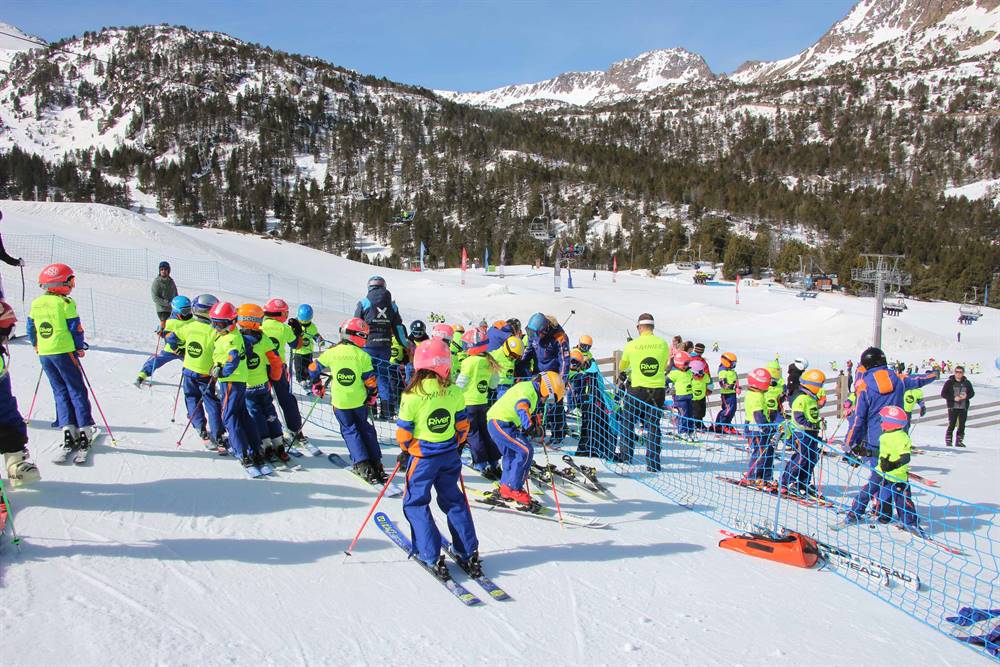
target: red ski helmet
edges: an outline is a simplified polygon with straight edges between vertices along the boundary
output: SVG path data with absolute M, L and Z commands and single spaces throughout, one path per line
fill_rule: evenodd
M 39 275 L 38 282 L 40 287 L 50 293 L 61 295 L 68 295 L 75 285 L 75 278 L 73 270 L 67 265 L 59 263 L 53 263 L 43 268 Z
M 350 342 L 359 347 L 364 347 L 367 341 L 369 330 L 369 325 L 363 318 L 353 317 L 342 322 L 340 326 L 340 336 L 342 341 Z
M 289 308 L 287 302 L 279 298 L 272 298 L 265 303 L 264 310 L 265 316 L 269 317 L 281 322 L 285 322 L 288 318 Z
M 752 389 L 760 391 L 765 391 L 771 386 L 772 378 L 770 372 L 765 368 L 756 368 L 747 375 L 747 385 Z

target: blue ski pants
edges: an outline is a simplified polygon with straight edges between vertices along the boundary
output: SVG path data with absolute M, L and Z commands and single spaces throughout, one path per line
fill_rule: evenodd
M 430 513 L 431 488 L 435 489 L 438 507 L 445 513 L 454 548 L 459 557 L 465 559 L 478 549 L 478 540 L 468 503 L 459 486 L 459 477 L 462 465 L 459 453 L 456 449 L 433 457 L 411 457 L 406 473 L 406 490 L 403 500 L 403 510 L 411 528 L 412 541 L 417 557 L 427 564 L 434 564 L 440 556 L 441 535 Z
M 480 405 L 466 406 L 466 413 L 468 417 L 470 426 L 468 437 L 468 443 L 474 465 L 487 463 L 492 464 L 498 463 L 501 458 L 501 453 L 491 437 L 488 430 L 486 414 L 489 406 L 485 404 Z
M 519 426 L 509 422 L 502 422 L 494 419 L 488 421 L 488 431 L 494 442 L 502 454 L 502 470 L 501 483 L 515 490 L 523 490 L 533 458 L 533 446 L 527 436 L 520 430 Z
M 348 449 L 352 463 L 356 464 L 366 461 L 381 462 L 381 451 L 374 426 L 369 419 L 369 409 L 366 404 L 352 409 L 344 409 L 334 408 L 334 413 L 339 424 L 341 435 Z
M 246 398 L 246 384 L 241 382 L 227 382 L 220 383 L 222 394 L 221 410 L 223 422 L 229 435 L 229 445 L 235 457 L 241 459 L 247 456 L 253 457 L 257 453 L 259 442 L 259 437 L 255 426 L 247 411 Z
M 54 397 L 58 427 L 71 426 L 82 427 L 94 425 L 90 403 L 79 360 L 74 352 L 39 356 L 40 364 L 49 381 Z
M 199 431 L 206 427 L 212 439 L 218 443 L 223 428 L 221 413 L 221 404 L 215 393 L 214 388 L 210 389 L 210 377 L 199 375 L 185 368 L 182 374 L 182 387 L 184 394 L 187 413 L 191 420 L 191 426 Z
M 262 438 L 275 438 L 280 441 L 283 435 L 281 424 L 274 406 L 269 385 L 265 384 L 247 387 L 246 394 L 247 410 L 250 417 L 253 421 L 258 435 Z
M 303 425 L 298 403 L 292 392 L 288 367 L 284 364 L 282 374 L 280 379 L 271 383 L 274 395 L 279 405 L 284 418 L 286 427 L 293 435 L 301 431 Z

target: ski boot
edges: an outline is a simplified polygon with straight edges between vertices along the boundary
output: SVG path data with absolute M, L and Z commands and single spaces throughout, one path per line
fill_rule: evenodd
M 450 581 L 452 578 L 445 562 L 445 558 L 442 554 L 438 559 L 436 563 L 424 563 L 432 573 L 436 577 L 442 581 Z
M 73 451 L 77 446 L 78 429 L 74 426 L 63 426 L 63 444 L 55 460 L 58 463 L 64 463 L 69 460 L 72 455 Z
M 136 379 L 133 384 L 138 388 L 141 388 L 145 384 L 146 384 L 149 377 L 145 372 L 140 371 Z
M 957 436 L 955 442 L 955 447 L 960 448 L 965 448 L 966 446 L 964 443 L 964 436 Z
M 249 455 L 245 455 L 242 459 L 241 463 L 248 477 L 255 478 L 262 476 L 262 472 Z
M 529 510 L 533 509 L 534 501 L 525 490 L 518 490 L 512 489 L 505 484 L 501 484 L 498 489 L 499 497 L 504 500 L 512 501 L 518 505 L 518 509 L 522 509 Z
M 471 577 L 475 579 L 483 576 L 482 564 L 477 550 L 467 559 L 458 559 L 460 567 Z
M 498 464 L 494 463 L 486 466 L 481 472 L 482 476 L 487 480 L 492 482 L 496 482 L 500 481 L 502 474 L 501 469 Z
M 27 460 L 28 454 L 27 450 L 23 449 L 21 451 L 10 453 L 4 453 L 4 462 L 8 474 L 8 478 L 11 482 L 13 487 L 24 486 L 36 482 L 40 480 L 40 474 L 35 464 Z

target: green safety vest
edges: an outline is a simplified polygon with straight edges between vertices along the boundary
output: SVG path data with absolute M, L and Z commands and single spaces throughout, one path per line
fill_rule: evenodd
M 37 350 L 38 356 L 55 355 L 76 351 L 76 345 L 67 324 L 67 320 L 79 317 L 75 301 L 71 297 L 52 294 L 43 294 L 32 301 L 29 313 L 35 327 Z
M 488 394 L 491 379 L 494 374 L 488 358 L 482 355 L 473 355 L 465 359 L 461 364 L 459 379 L 467 378 L 463 390 L 465 405 L 469 406 L 482 405 L 488 403 Z
M 196 319 L 192 319 L 176 331 L 175 335 L 183 341 L 185 349 L 185 354 L 182 367 L 200 375 L 208 375 L 213 365 L 214 346 L 219 334 L 209 323 Z
M 638 337 L 626 343 L 619 367 L 620 371 L 629 371 L 630 383 L 632 387 L 641 388 L 664 388 L 666 384 L 665 374 L 670 354 L 669 344 L 661 338 L 649 332 L 644 332 Z
M 533 414 L 538 406 L 539 396 L 533 385 L 532 380 L 515 383 L 502 397 L 501 396 L 487 412 L 487 419 L 512 423 L 520 426 L 521 421 L 516 409 L 517 403 L 523 400 L 527 400 L 529 404 L 528 414 Z
M 295 355 L 312 355 L 315 341 L 319 334 L 317 326 L 312 321 L 307 324 L 302 322 L 302 346 L 292 351 Z
M 798 430 L 804 430 L 800 423 L 795 419 L 796 415 L 802 414 L 808 422 L 814 426 L 811 430 L 818 430 L 820 421 L 818 400 L 804 391 L 798 393 L 791 406 L 792 414 L 792 419 L 790 423 L 791 428 Z
M 745 419 L 746 423 L 754 423 L 754 412 L 760 412 L 764 415 L 765 423 L 770 423 L 773 418 L 773 409 L 768 408 L 765 393 L 754 390 L 749 390 L 745 395 L 744 403 Z
M 244 341 L 238 330 L 234 330 L 223 335 L 215 341 L 213 358 L 216 365 L 223 366 L 228 362 L 230 352 L 234 350 L 238 351 L 240 361 L 236 370 L 228 376 L 220 376 L 217 380 L 221 383 L 228 383 L 235 382 L 246 383 L 248 378 L 247 356 Z
M 191 318 L 184 320 L 177 318 L 168 318 L 164 325 L 165 332 L 172 333 L 179 338 L 179 331 L 194 320 Z M 167 344 L 164 344 L 164 351 L 177 354 L 178 350 Z M 181 346 L 183 348 L 183 340 Z
M 680 397 L 693 395 L 693 376 L 690 370 L 684 370 L 674 369 L 669 372 L 668 377 L 673 385 L 674 389 L 674 396 Z
M 895 482 L 908 482 L 909 463 L 888 472 L 883 472 L 881 459 L 886 458 L 891 462 L 897 462 L 903 455 L 911 453 L 912 443 L 908 433 L 901 429 L 895 431 L 883 432 L 879 439 L 879 461 L 878 470 L 887 480 Z
M 350 343 L 342 342 L 326 350 L 318 357 L 317 362 L 330 370 L 331 376 L 329 391 L 332 405 L 337 409 L 348 410 L 359 407 L 365 403 L 368 397 L 368 390 L 362 375 L 373 371 L 372 359 L 365 350 Z
M 456 433 L 455 427 L 456 415 L 465 408 L 462 389 L 455 385 L 450 385 L 442 391 L 439 381 L 435 378 L 426 378 L 420 383 L 421 391 L 403 392 L 399 412 L 399 420 L 414 423 L 413 433 L 414 439 L 432 443 L 447 442 L 455 437 Z
M 286 323 L 273 318 L 265 318 L 261 327 L 263 334 L 273 342 L 276 350 L 283 365 L 287 360 L 287 348 L 295 342 L 296 336 L 291 326 Z
M 254 387 L 269 383 L 269 377 L 268 373 L 270 366 L 267 356 L 267 352 L 276 350 L 275 344 L 272 339 L 266 335 L 262 335 L 261 340 L 253 344 L 251 350 L 248 351 L 247 356 L 248 377 L 247 382 L 248 386 Z
M 736 387 L 739 381 L 737 372 L 732 369 L 725 369 L 718 372 L 718 379 L 720 382 L 720 393 L 725 395 L 736 394 Z M 721 386 L 722 381 L 733 386 L 731 388 L 727 389 Z
M 515 361 L 509 358 L 502 347 L 489 353 L 493 359 L 500 368 L 498 372 L 498 384 L 508 386 L 514 384 Z
M 711 385 L 712 379 L 709 373 L 705 372 L 700 379 L 692 374 L 691 381 L 691 388 L 692 400 L 704 400 L 707 396 L 707 390 Z

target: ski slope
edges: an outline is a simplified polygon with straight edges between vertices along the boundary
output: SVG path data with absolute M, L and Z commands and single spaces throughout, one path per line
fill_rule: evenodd
M 562 498 L 564 510 L 608 521 L 607 530 L 565 528 L 538 519 L 473 509 L 487 571 L 515 600 L 466 609 L 370 525 L 349 560 L 343 554 L 375 496 L 322 458 L 301 459 L 307 470 L 248 481 L 234 460 L 204 453 L 191 437 L 177 448 L 184 417 L 169 422 L 180 367 L 174 363 L 157 372 L 153 388 L 139 391 L 130 383 L 155 342 L 150 332 L 131 335 L 96 339 L 83 362 L 117 438 L 117 449 L 102 439 L 89 466 L 70 468 L 49 464 L 57 443 L 51 394 L 43 380 L 30 426 L 30 446 L 43 475 L 42 483 L 11 493 L 23 548 L 0 551 L 0 625 L 5 665 L 262 664 L 689 664 L 722 665 L 884 664 L 987 665 L 990 661 L 931 630 L 830 572 L 803 570 L 751 559 L 717 548 L 719 526 L 631 480 L 603 474 L 619 503 Z M 825 369 L 827 360 L 856 358 L 869 338 L 871 301 L 824 294 L 809 303 L 759 287 L 742 288 L 738 307 L 731 287 L 697 287 L 633 275 L 574 273 L 575 290 L 552 294 L 552 273 L 510 266 L 505 280 L 469 272 L 462 287 L 456 269 L 422 274 L 381 270 L 407 318 L 443 311 L 451 320 L 468 322 L 546 310 L 564 319 L 574 309 L 568 332 L 594 335 L 598 357 L 620 348 L 639 311 L 654 313 L 661 333 L 719 344 L 740 354 L 742 369 L 780 353 L 785 362 L 803 354 Z M 3 234 L 55 234 L 109 247 L 135 247 L 219 261 L 238 270 L 255 267 L 361 295 L 371 267 L 272 239 L 176 227 L 103 206 L 1 202 Z M 990 371 L 971 377 L 985 403 L 1000 385 L 992 364 L 998 341 L 997 311 L 990 310 L 955 343 L 954 304 L 912 303 L 903 318 L 887 320 L 886 349 L 897 359 L 952 358 L 979 362 Z M 946 492 L 971 500 L 996 504 L 1000 439 L 995 428 L 969 430 L 967 452 L 932 462 Z M 23 338 L 11 344 L 11 376 L 25 415 L 39 370 L 31 348 Z M 148 282 L 79 273 L 78 286 L 113 290 L 125 303 L 148 302 Z M 347 455 L 336 433 L 307 428 L 319 447 Z M 3 266 L 8 298 L 20 310 L 20 275 Z M 319 310 L 320 331 L 331 336 L 342 313 Z M 385 499 L 380 508 L 405 527 L 399 499 Z M 923 425 L 921 436 L 938 445 L 942 429 Z M 397 450 L 389 444 L 383 449 L 388 469 Z M 484 488 L 482 480 L 469 476 L 469 487 Z M 41 267 L 27 267 L 29 282 Z

